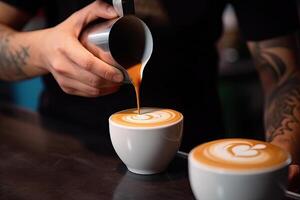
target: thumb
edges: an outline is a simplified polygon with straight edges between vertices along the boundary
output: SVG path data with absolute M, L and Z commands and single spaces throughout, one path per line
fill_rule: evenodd
M 81 30 L 82 28 L 91 22 L 99 18 L 108 19 L 112 19 L 117 17 L 118 16 L 113 6 L 101 0 L 97 0 L 82 9 L 73 14 L 70 18 L 70 20 L 74 22 L 74 24 L 77 28 Z
M 117 17 L 117 14 L 113 6 L 101 0 L 97 0 L 94 2 L 82 9 L 82 11 L 86 17 L 85 19 L 87 24 L 94 20 L 98 18 L 111 19 Z

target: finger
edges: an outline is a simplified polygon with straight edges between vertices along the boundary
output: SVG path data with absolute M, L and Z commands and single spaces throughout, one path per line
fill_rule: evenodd
M 64 92 L 68 94 L 73 95 L 88 97 L 95 97 L 100 96 L 101 91 L 99 90 L 101 89 L 91 87 L 76 80 L 66 77 L 60 76 L 60 75 L 56 73 L 52 73 L 52 74 L 58 83 L 60 87 Z
M 72 79 L 77 80 L 82 83 L 90 86 L 95 88 L 112 87 L 120 85 L 114 82 L 108 81 L 88 71 L 84 70 L 71 60 L 66 57 L 61 57 L 57 63 L 56 62 L 54 67 L 56 73 L 60 74 L 61 76 L 65 76 Z
M 119 88 L 119 86 L 108 87 L 100 88 L 95 88 L 88 85 L 82 83 L 76 80 L 66 77 L 62 77 L 57 74 L 53 74 L 58 83 L 63 91 L 68 94 L 73 95 L 87 97 L 95 97 L 102 96 L 116 92 Z
M 76 70 L 75 68 L 74 76 L 71 75 L 69 78 L 75 79 L 85 84 L 95 88 L 104 88 L 120 86 L 120 83 L 118 83 L 106 80 L 90 72 L 84 70 L 78 66 L 76 64 Z
M 290 165 L 289 168 L 289 178 L 288 176 L 290 182 L 292 180 L 299 174 L 299 167 L 296 165 Z
M 83 97 L 87 97 L 91 98 L 96 97 L 108 95 L 117 92 L 119 90 L 119 86 L 114 87 L 110 87 L 102 88 L 98 90 L 98 93 L 91 93 L 86 91 L 80 90 L 77 88 L 73 88 L 73 86 L 67 88 L 66 89 L 65 87 L 63 91 L 71 95 L 81 96 Z
M 87 37 L 81 37 L 81 42 L 84 47 L 95 56 L 100 59 L 103 60 L 105 60 L 106 63 L 110 63 L 112 65 L 116 65 L 118 64 L 112 57 L 110 53 L 110 52 L 104 50 L 104 49 L 97 47 L 98 46 L 92 43 L 87 41 Z
M 101 77 L 106 80 L 119 83 L 123 81 L 123 75 L 121 71 L 114 67 L 108 64 L 96 57 L 82 46 L 80 42 L 75 40 L 76 41 L 71 42 L 68 46 L 73 48 L 69 48 L 63 52 L 65 55 L 80 67 L 84 70 L 88 71 L 96 75 Z
M 107 87 L 101 88 L 101 91 L 100 96 L 103 96 L 111 94 L 117 92 L 120 88 L 120 87 L 118 84 L 117 86 Z

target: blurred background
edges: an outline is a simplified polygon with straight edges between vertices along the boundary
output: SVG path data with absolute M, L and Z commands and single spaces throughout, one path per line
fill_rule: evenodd
M 263 120 L 263 104 L 264 102 L 261 84 L 249 51 L 239 31 L 237 21 L 234 10 L 229 4 L 223 13 L 223 19 L 224 33 L 218 44 L 220 58 L 219 69 L 219 94 L 221 99 L 224 117 L 223 118 L 228 138 L 229 137 L 244 137 L 260 139 L 264 139 Z
M 223 107 L 224 122 L 228 137 L 254 137 L 258 139 L 263 139 L 263 97 L 261 85 L 256 72 L 246 45 L 239 33 L 237 22 L 234 11 L 231 6 L 227 6 L 223 15 L 224 33 L 218 44 L 219 54 L 220 52 L 219 91 Z M 0 103 L 9 102 L 33 111 L 37 110 L 39 96 L 43 86 L 40 78 L 37 78 L 29 80 L 12 83 L 0 82 Z M 29 30 L 43 27 L 44 25 L 42 14 L 40 12 L 24 29 Z

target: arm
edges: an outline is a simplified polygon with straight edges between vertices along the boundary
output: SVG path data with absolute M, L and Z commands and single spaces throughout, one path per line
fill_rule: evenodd
M 117 82 L 121 82 L 123 78 L 122 73 L 115 68 L 102 61 L 83 47 L 78 38 L 83 28 L 92 21 L 98 18 L 104 18 L 109 19 L 117 16 L 113 8 L 107 4 L 99 0 L 76 12 L 63 22 L 52 28 L 42 30 L 27 32 L 19 32 L 16 29 L 26 22 L 30 17 L 25 13 L 4 3 L 0 3 L 0 79 L 8 81 L 20 80 L 45 74 L 50 72 L 54 77 L 64 92 L 69 94 L 82 96 L 93 97 L 107 94 L 115 91 L 119 88 Z
M 299 60 L 300 52 L 297 45 L 298 39 L 296 35 L 290 35 L 258 42 L 248 42 L 248 45 L 252 54 L 261 79 L 265 95 L 265 112 L 264 117 L 266 133 L 266 137 L 268 141 L 285 149 L 291 153 L 294 165 L 291 165 L 289 175 L 290 183 L 296 185 L 296 178 L 299 174 L 300 154 L 300 65 Z
M 34 61 L 30 47 L 29 43 L 24 43 L 20 38 L 16 32 L 8 27 L 0 24 L 0 80 L 12 81 L 25 79 L 40 75 L 48 73 L 42 68 L 37 66 L 33 61 Z
M 16 38 L 16 32 L 12 29 L 19 29 L 30 19 L 29 15 L 10 6 L 0 1 L 0 79 L 10 81 L 23 79 L 28 78 L 46 73 L 42 69 L 38 69 L 36 66 L 28 67 L 32 64 L 27 61 L 30 61 L 29 45 L 25 44 L 20 40 L 18 36 Z

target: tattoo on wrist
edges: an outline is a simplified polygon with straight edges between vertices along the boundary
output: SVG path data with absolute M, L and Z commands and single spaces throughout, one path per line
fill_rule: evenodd
M 29 47 L 27 46 L 20 45 L 19 47 L 15 48 L 12 47 L 10 42 L 12 37 L 15 36 L 11 33 L 6 32 L 1 34 L 1 29 L 0 31 L 0 77 L 1 77 L 6 80 L 13 80 L 26 78 L 27 76 L 23 69 L 27 64 L 27 61 L 30 56 L 29 51 Z M 2 32 L 4 31 L 3 29 Z

